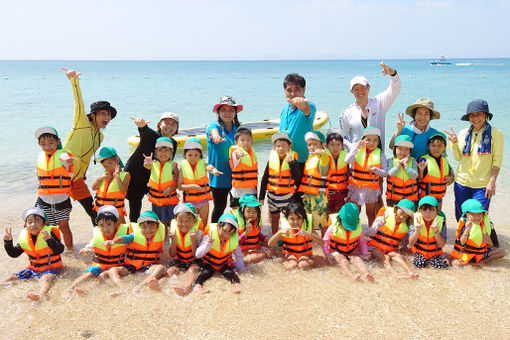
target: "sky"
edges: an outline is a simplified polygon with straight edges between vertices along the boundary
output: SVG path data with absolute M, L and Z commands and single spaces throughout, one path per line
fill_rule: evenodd
M 231 0 L 191 0 L 187 1 L 161 0 L 61 0 L 38 0 L 16 1 L 2 0 L 2 18 L 0 22 L 0 59 L 65 60 L 255 60 L 278 59 L 393 59 L 434 58 L 443 55 L 453 58 L 469 58 L 510 57 L 509 29 L 510 0 L 435 0 L 428 1 L 376 0 L 259 0 L 255 1 Z

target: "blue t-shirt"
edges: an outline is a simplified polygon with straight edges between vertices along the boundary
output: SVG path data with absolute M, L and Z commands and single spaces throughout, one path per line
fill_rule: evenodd
M 280 124 L 279 128 L 281 132 L 285 130 L 289 133 L 290 138 L 293 142 L 292 147 L 293 150 L 298 153 L 298 163 L 305 163 L 309 155 L 308 152 L 307 145 L 304 139 L 304 135 L 308 132 L 313 131 L 313 123 L 315 118 L 316 108 L 312 102 L 307 102 L 310 106 L 310 114 L 308 117 L 296 107 L 292 110 L 290 103 L 284 106 L 280 116 Z
M 221 172 L 224 174 L 218 176 L 214 176 L 209 173 L 210 186 L 216 188 L 232 188 L 232 174 L 229 162 L 229 148 L 234 145 L 234 139 L 237 129 L 234 125 L 232 130 L 228 131 L 223 123 L 215 121 L 208 124 L 206 132 L 208 151 L 208 164 L 212 165 Z M 211 132 L 214 128 L 217 130 L 222 138 L 226 140 L 218 144 L 213 143 L 210 137 Z
M 434 134 L 438 132 L 437 130 L 431 127 L 425 132 L 421 134 L 416 134 L 411 127 L 405 126 L 400 134 L 410 136 L 414 145 L 413 149 L 411 151 L 411 156 L 417 160 L 428 153 L 427 142 L 430 137 Z

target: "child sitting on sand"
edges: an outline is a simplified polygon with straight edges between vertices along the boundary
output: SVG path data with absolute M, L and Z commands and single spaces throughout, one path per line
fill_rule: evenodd
M 25 252 L 28 256 L 30 261 L 28 268 L 9 276 L 3 280 L 3 284 L 17 280 L 24 280 L 32 278 L 39 278 L 39 293 L 32 292 L 27 295 L 28 299 L 37 300 L 44 298 L 49 298 L 48 293 L 55 276 L 59 274 L 62 268 L 61 254 L 64 250 L 64 246 L 60 240 L 60 232 L 57 226 L 47 226 L 47 218 L 44 212 L 38 207 L 32 207 L 27 209 L 23 212 L 22 217 L 25 222 L 24 227 L 21 231 L 17 245 L 13 246 L 12 228 L 6 228 L 4 238 L 4 247 L 8 255 L 15 259 Z
M 120 223 L 125 223 L 124 217 L 126 214 L 124 206 L 124 199 L 126 195 L 130 179 L 130 174 L 121 170 L 124 166 L 115 149 L 111 147 L 104 147 L 100 150 L 98 158 L 105 170 L 105 172 L 92 184 L 92 189 L 97 191 L 94 203 L 94 210 L 97 212 L 101 206 L 108 205 L 113 206 L 118 209 Z

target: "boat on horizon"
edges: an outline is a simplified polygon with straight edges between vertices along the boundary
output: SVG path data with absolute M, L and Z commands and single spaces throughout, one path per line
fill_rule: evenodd
M 431 61 L 430 62 L 431 65 L 451 65 L 452 63 L 452 62 L 448 60 L 445 56 L 441 56 L 439 59 Z

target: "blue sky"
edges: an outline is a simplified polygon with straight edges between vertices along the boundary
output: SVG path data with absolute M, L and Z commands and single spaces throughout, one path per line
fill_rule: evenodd
M 123 60 L 190 60 L 317 59 L 334 59 L 433 58 L 443 54 L 452 57 L 510 57 L 508 14 L 510 13 L 510 0 L 478 1 L 471 0 L 403 1 L 302 0 L 214 1 L 133 0 L 3 1 L 0 25 L 0 59 Z

